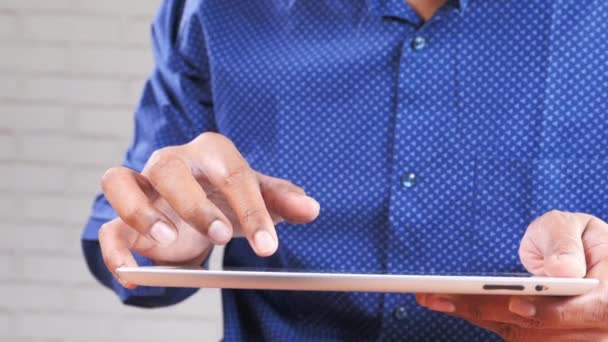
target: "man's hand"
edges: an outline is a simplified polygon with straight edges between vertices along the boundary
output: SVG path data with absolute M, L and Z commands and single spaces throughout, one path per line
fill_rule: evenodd
M 528 271 L 536 275 L 560 277 L 583 277 L 599 279 L 601 284 L 590 293 L 570 298 L 522 296 L 448 295 L 417 294 L 417 302 L 430 309 L 444 312 L 467 320 L 477 325 L 495 332 L 508 341 L 608 341 L 608 223 L 587 214 L 552 211 L 540 217 L 530 224 L 522 240 L 519 252 L 522 263 Z
M 222 135 L 214 133 L 205 133 L 186 145 L 165 148 L 157 151 L 152 155 L 141 173 L 122 167 L 115 167 L 106 172 L 101 183 L 106 197 L 118 214 L 118 218 L 104 225 L 98 234 L 104 260 L 109 270 L 116 276 L 115 270 L 121 266 L 137 266 L 131 250 L 150 258 L 157 264 L 200 265 L 208 255 L 213 245 L 225 245 L 233 236 L 245 236 L 258 256 L 270 256 L 279 247 L 274 224 L 284 220 L 294 223 L 304 223 L 314 220 L 319 212 L 319 204 L 300 188 L 285 180 L 264 175 L 252 170 L 231 141 Z M 134 288 L 132 284 L 121 282 L 124 286 Z

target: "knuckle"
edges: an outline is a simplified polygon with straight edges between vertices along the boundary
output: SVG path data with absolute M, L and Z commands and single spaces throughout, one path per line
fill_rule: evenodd
M 100 228 L 98 234 L 98 238 L 101 244 L 108 240 L 109 236 L 111 233 L 111 225 L 108 223 L 104 223 Z
M 518 326 L 522 328 L 529 329 L 542 329 L 545 327 L 545 323 L 543 320 L 531 318 L 526 318 L 518 316 L 514 318 L 514 323 Z
M 607 296 L 603 296 L 595 301 L 591 306 L 588 312 L 588 316 L 586 320 L 590 323 L 601 324 L 603 327 L 608 321 L 608 298 L 605 297 Z
M 555 251 L 567 252 L 572 251 L 577 251 L 581 241 L 580 239 L 570 235 L 563 235 L 558 240 L 554 241 L 552 248 Z
M 220 133 L 214 132 L 203 132 L 191 142 L 195 144 L 200 144 L 204 146 L 223 145 L 223 144 L 234 145 L 230 139 L 224 135 Z
M 146 206 L 136 205 L 131 205 L 125 209 L 121 216 L 121 217 L 129 226 L 136 227 L 140 226 L 140 222 L 148 221 L 152 219 L 154 215 Z
M 212 219 L 212 215 L 210 212 L 210 207 L 205 203 L 194 203 L 185 205 L 180 209 L 180 216 L 185 220 L 195 225 L 202 225 L 204 229 L 211 223 Z
M 250 207 L 245 207 L 239 214 L 239 220 L 244 224 L 242 225 L 247 225 L 257 223 L 256 221 L 257 221 L 256 217 L 264 211 L 260 208 Z
M 246 178 L 250 176 L 252 172 L 247 164 L 243 163 L 230 170 L 221 171 L 219 172 L 220 186 L 222 189 L 227 190 L 233 189 L 235 187 L 241 185 Z
M 545 214 L 546 217 L 558 219 L 566 218 L 567 217 L 567 213 L 566 212 L 555 209 L 552 209 Z
M 180 215 L 185 219 L 188 221 L 191 221 L 196 219 L 201 216 L 202 210 L 201 206 L 196 204 L 185 204 L 187 205 L 183 205 L 180 209 Z
M 148 164 L 148 172 L 150 179 L 161 179 L 166 176 L 168 172 L 175 168 L 183 165 L 183 162 L 177 153 L 173 149 L 169 148 L 166 148 L 155 151 L 150 158 Z
M 277 185 L 277 189 L 286 192 L 295 192 L 299 193 L 304 194 L 304 193 L 303 189 L 302 189 L 291 182 L 291 181 L 282 179 L 278 181 Z
M 206 142 L 213 141 L 221 139 L 226 139 L 223 135 L 216 132 L 214 132 L 209 131 L 201 134 L 193 141 L 198 142 Z
M 121 260 L 118 251 L 112 250 L 108 251 L 102 252 L 102 257 L 105 264 L 109 271 L 113 272 L 123 264 L 119 261 Z
M 481 320 L 483 319 L 483 315 L 481 310 L 478 306 L 474 305 L 467 305 L 467 307 L 466 312 L 469 317 L 474 320 Z
M 124 172 L 124 171 L 122 167 L 112 167 L 107 170 L 104 173 L 101 178 L 101 181 L 102 187 L 105 191 L 117 178 L 121 177 Z

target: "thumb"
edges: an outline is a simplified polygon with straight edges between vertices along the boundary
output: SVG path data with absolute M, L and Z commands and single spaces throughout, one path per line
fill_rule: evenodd
M 258 173 L 258 177 L 263 198 L 269 211 L 273 217 L 278 217 L 289 222 L 296 223 L 307 223 L 314 220 L 318 216 L 320 209 L 319 203 L 311 197 L 307 196 L 303 189 L 286 180 L 268 176 Z
M 528 229 L 524 238 L 533 241 L 539 250 L 537 251 L 542 260 L 542 273 L 547 276 L 580 278 L 584 277 L 587 271 L 584 248 L 582 240 L 582 236 L 585 229 L 586 223 L 575 214 L 558 211 L 552 211 L 543 215 L 533 222 Z M 526 266 L 525 261 L 522 257 L 522 262 Z M 522 248 L 524 243 L 522 240 Z

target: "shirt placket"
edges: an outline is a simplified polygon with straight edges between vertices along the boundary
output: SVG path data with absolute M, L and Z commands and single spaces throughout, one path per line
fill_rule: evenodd
M 412 233 L 421 222 L 420 216 L 423 206 L 432 201 L 429 197 L 433 192 L 426 191 L 424 187 L 434 187 L 433 183 L 445 181 L 436 176 L 438 171 L 434 168 L 432 155 L 438 152 L 434 149 L 442 144 L 428 141 L 436 138 L 427 129 L 433 126 L 432 120 L 436 120 L 437 115 L 441 115 L 442 106 L 433 103 L 436 91 L 444 91 L 450 88 L 450 84 L 431 84 L 425 78 L 429 61 L 440 63 L 448 57 L 439 55 L 433 45 L 442 25 L 447 25 L 451 9 L 444 8 L 430 21 L 418 29 L 409 31 L 402 43 L 397 88 L 397 102 L 395 115 L 393 156 L 391 175 L 391 195 L 389 217 L 390 232 L 387 247 L 387 273 L 401 274 L 409 270 L 408 264 L 416 261 L 421 255 Z M 385 298 L 385 319 L 392 323 L 394 329 L 386 329 L 396 336 L 387 336 L 388 339 L 402 339 L 415 336 L 416 322 L 424 313 L 424 309 L 416 304 L 414 294 L 387 294 Z M 451 68 L 448 62 L 444 68 Z M 452 92 L 444 96 L 453 96 Z

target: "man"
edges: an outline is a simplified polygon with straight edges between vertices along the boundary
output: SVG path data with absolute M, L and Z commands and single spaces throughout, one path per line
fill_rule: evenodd
M 148 307 L 174 304 L 194 293 L 192 289 L 138 288 L 111 277 L 119 265 L 174 264 L 201 265 L 214 245 L 226 244 L 224 266 L 397 273 L 416 272 L 529 272 L 540 275 L 600 278 L 602 285 L 589 294 L 566 299 L 418 294 L 336 293 L 223 290 L 225 340 L 398 340 L 487 341 L 502 338 L 509 340 L 606 340 L 608 336 L 608 226 L 604 221 L 608 216 L 608 3 L 603 0 L 469 1 L 297 1 L 165 1 L 153 25 L 153 41 L 156 63 L 137 110 L 135 138 L 122 167 L 110 169 L 103 178 L 104 196 L 99 196 L 83 237 L 84 252 L 92 272 L 127 304 Z

